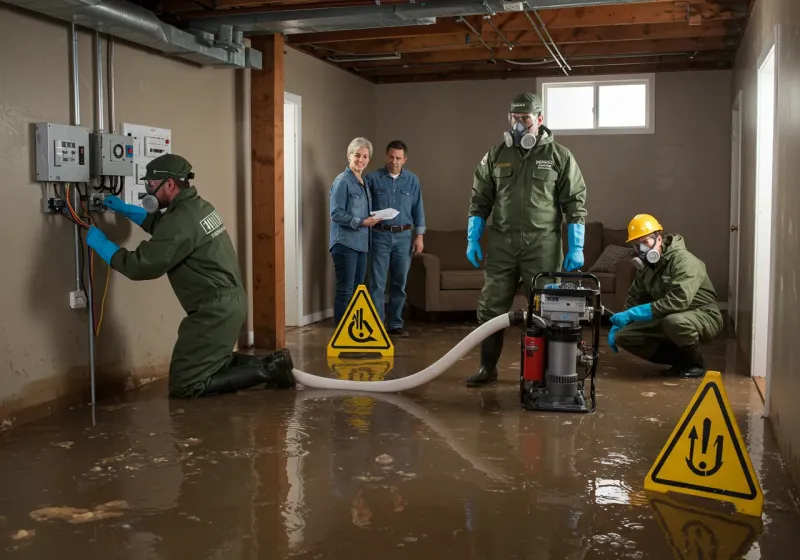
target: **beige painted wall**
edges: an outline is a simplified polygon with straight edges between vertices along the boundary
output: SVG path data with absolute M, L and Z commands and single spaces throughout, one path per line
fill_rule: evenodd
M 302 193 L 301 223 L 303 242 L 304 316 L 328 311 L 332 317 L 334 286 L 332 261 L 328 252 L 329 230 L 329 193 L 333 179 L 347 167 L 346 149 L 353 137 L 364 136 L 374 142 L 375 124 L 374 85 L 291 48 L 286 48 L 285 91 L 298 95 L 302 98 L 302 138 L 301 171 Z M 377 159 L 373 158 L 368 171 L 382 164 L 382 150 L 376 143 Z
M 603 222 L 614 228 L 625 228 L 631 217 L 640 212 L 653 213 L 668 230 L 684 234 L 690 250 L 705 261 L 721 301 L 727 300 L 728 253 L 728 220 L 730 161 L 730 71 L 657 74 L 656 81 L 656 133 L 652 135 L 578 136 L 555 135 L 557 140 L 572 150 L 586 178 L 589 220 Z M 488 148 L 501 140 L 507 126 L 506 111 L 511 98 L 521 91 L 536 91 L 536 80 L 516 80 L 387 85 L 377 87 L 377 137 L 381 146 L 396 136 L 409 144 L 408 167 L 420 176 L 429 227 L 436 229 L 466 229 L 468 204 L 474 169 Z
M 776 58 L 778 78 L 775 157 L 776 163 L 774 180 L 772 250 L 775 256 L 772 289 L 775 303 L 772 321 L 771 387 L 770 391 L 771 405 L 769 416 L 785 461 L 796 482 L 800 484 L 800 416 L 794 399 L 800 392 L 800 357 L 795 334 L 800 327 L 800 307 L 797 269 L 800 264 L 800 191 L 797 187 L 796 178 L 800 172 L 800 139 L 797 134 L 800 124 L 800 106 L 796 101 L 800 78 L 800 44 L 795 40 L 800 23 L 800 3 L 795 0 L 757 0 L 736 61 L 733 96 L 741 89 L 743 102 L 743 131 L 740 238 L 738 340 L 746 354 L 750 356 L 753 317 L 752 313 L 755 206 L 757 86 L 757 68 L 761 58 L 774 42 L 774 27 L 780 23 L 780 35 Z
M 0 258 L 5 263 L 0 300 L 0 422 L 19 409 L 51 401 L 61 394 L 79 394 L 82 402 L 88 401 L 88 326 L 86 310 L 70 310 L 67 296 L 75 284 L 73 228 L 65 219 L 40 213 L 41 190 L 33 171 L 33 123 L 43 121 L 70 124 L 72 112 L 69 57 L 70 37 L 68 25 L 0 5 L 0 191 L 6 210 L 6 219 L 0 222 Z M 201 68 L 117 43 L 116 64 L 117 132 L 125 121 L 172 129 L 173 148 L 193 162 L 199 193 L 217 207 L 236 243 L 241 246 L 243 217 L 244 166 L 235 155 L 243 152 L 237 99 L 242 93 L 233 70 Z M 117 274 L 112 274 L 97 351 L 97 372 L 101 388 L 130 386 L 166 373 L 179 322 L 184 315 L 166 279 L 134 283 Z M 80 33 L 80 90 L 82 124 L 94 131 L 92 34 Z M 146 236 L 128 222 L 103 215 L 101 225 L 113 241 L 132 249 Z M 97 282 L 104 282 L 106 265 L 97 257 Z

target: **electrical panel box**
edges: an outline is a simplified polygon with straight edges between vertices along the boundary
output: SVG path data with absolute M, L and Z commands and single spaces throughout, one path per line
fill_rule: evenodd
M 36 177 L 38 181 L 49 182 L 90 182 L 90 172 L 89 133 L 87 128 L 51 123 L 35 123 L 36 152 Z
M 126 176 L 125 183 L 124 199 L 126 203 L 141 206 L 141 201 L 146 194 L 145 183 L 142 179 L 146 172 L 146 167 L 149 162 L 158 157 L 171 152 L 171 130 L 127 123 L 123 123 L 123 133 L 133 150 L 133 171 Z
M 126 136 L 107 133 L 92 133 L 90 136 L 92 176 L 113 176 L 120 177 L 133 175 L 133 160 L 134 154 L 132 138 Z

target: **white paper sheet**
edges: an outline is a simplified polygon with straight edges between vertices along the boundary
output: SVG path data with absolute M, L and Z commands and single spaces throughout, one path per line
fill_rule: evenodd
M 379 218 L 383 220 L 389 220 L 395 218 L 400 212 L 392 208 L 385 209 L 371 212 L 371 215 L 376 218 Z

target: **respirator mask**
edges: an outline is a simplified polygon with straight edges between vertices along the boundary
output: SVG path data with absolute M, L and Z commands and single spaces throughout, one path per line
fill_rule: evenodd
M 655 265 L 660 259 L 660 252 L 654 248 L 656 247 L 651 248 L 645 242 L 641 242 L 636 244 L 634 248 L 636 255 L 633 259 L 633 263 L 638 270 L 644 269 L 645 263 Z
M 522 121 L 511 119 L 512 128 L 510 132 L 508 131 L 504 132 L 504 139 L 507 147 L 518 146 L 527 150 L 533 148 L 537 142 L 537 137 L 529 132 L 528 133 L 528 128 Z
M 154 213 L 160 210 L 160 204 L 158 200 L 155 196 L 159 189 L 161 189 L 168 179 L 164 179 L 154 188 L 151 187 L 151 181 L 146 181 L 145 185 L 146 195 L 141 200 L 142 207 L 149 213 Z

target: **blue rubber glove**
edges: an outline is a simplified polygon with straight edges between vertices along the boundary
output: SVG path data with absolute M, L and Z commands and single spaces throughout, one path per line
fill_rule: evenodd
M 479 241 L 482 235 L 485 224 L 485 222 L 480 216 L 470 216 L 468 224 L 468 245 L 466 255 L 472 264 L 477 268 L 480 266 L 479 261 L 483 260 L 482 250 Z
M 112 256 L 121 248 L 119 246 L 107 239 L 105 234 L 95 226 L 91 226 L 88 231 L 86 240 L 88 245 L 107 263 L 110 265 Z
M 580 268 L 584 265 L 584 256 L 583 252 L 585 232 L 585 228 L 584 224 L 573 223 L 568 225 L 568 252 L 565 258 L 564 265 L 564 270 L 568 272 L 576 270 Z
M 649 321 L 653 319 L 651 304 L 643 304 L 615 314 L 610 318 L 610 322 L 615 326 L 621 328 L 635 322 Z
M 615 338 L 616 332 L 620 330 L 618 326 L 612 326 L 612 327 L 608 335 L 608 344 L 611 349 L 614 353 L 620 352 L 616 344 Z
M 115 212 L 120 213 L 138 225 L 142 224 L 148 213 L 142 208 L 135 205 L 125 203 L 118 197 L 114 195 L 111 195 L 104 198 L 103 205 Z

